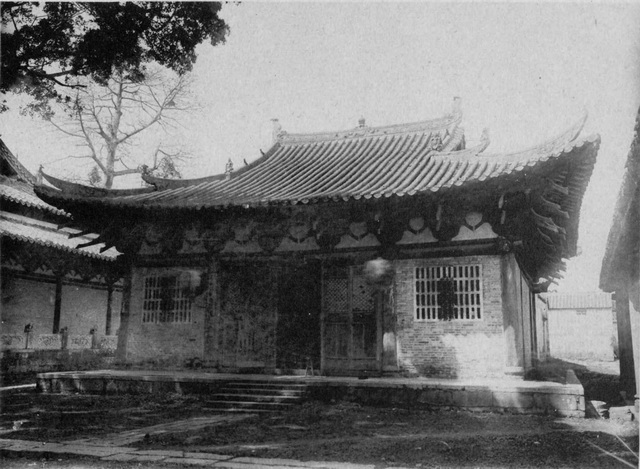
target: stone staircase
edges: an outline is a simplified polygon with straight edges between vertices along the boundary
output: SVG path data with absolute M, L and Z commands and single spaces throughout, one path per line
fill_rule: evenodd
M 240 380 L 227 382 L 217 393 L 210 396 L 206 403 L 206 408 L 210 410 L 233 412 L 267 412 L 284 411 L 300 403 L 304 400 L 307 390 L 307 385 L 299 382 L 284 383 L 267 380 Z

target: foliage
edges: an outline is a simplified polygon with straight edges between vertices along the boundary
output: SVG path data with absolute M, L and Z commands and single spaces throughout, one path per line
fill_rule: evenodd
M 13 91 L 30 95 L 34 101 L 32 110 L 46 115 L 50 110 L 47 104 L 52 100 L 68 102 L 73 98 L 64 92 L 84 86 L 76 81 L 76 77 L 88 77 L 105 86 L 115 70 L 126 72 L 130 79 L 140 81 L 146 74 L 146 65 L 153 62 L 173 70 L 180 75 L 190 71 L 196 59 L 195 48 L 207 38 L 213 46 L 223 43 L 229 28 L 219 16 L 221 3 L 212 2 L 47 2 L 42 5 L 30 2 L 3 2 L 0 6 L 2 18 L 0 92 Z

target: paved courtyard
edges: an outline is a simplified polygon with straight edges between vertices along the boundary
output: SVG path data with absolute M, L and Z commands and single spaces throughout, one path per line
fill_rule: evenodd
M 3 468 L 45 467 L 86 467 L 107 469 L 141 467 L 186 467 L 207 466 L 232 469 L 279 468 L 368 468 L 376 469 L 432 467 L 552 467 L 578 468 L 627 467 L 622 461 L 637 465 L 638 421 L 573 418 L 455 411 L 426 411 L 403 408 L 378 408 L 343 402 L 324 404 L 315 402 L 305 403 L 285 412 L 249 413 L 227 413 L 207 410 L 206 403 L 197 398 L 177 395 L 155 396 L 104 396 L 80 394 L 39 394 L 28 388 L 2 393 L 3 407 L 0 419 L 0 454 Z

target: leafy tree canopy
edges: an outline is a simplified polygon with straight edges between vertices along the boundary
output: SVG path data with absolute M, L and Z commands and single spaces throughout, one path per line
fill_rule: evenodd
M 29 94 L 44 112 L 50 99 L 68 100 L 61 89 L 81 86 L 73 78 L 86 75 L 101 84 L 106 84 L 114 69 L 126 71 L 129 77 L 143 79 L 145 72 L 145 63 L 156 62 L 181 74 L 190 71 L 196 59 L 195 47 L 208 38 L 213 46 L 223 43 L 228 32 L 228 25 L 218 16 L 222 5 L 217 2 L 70 2 L 62 3 L 2 2 L 0 6 L 2 26 L 0 92 L 12 91 Z

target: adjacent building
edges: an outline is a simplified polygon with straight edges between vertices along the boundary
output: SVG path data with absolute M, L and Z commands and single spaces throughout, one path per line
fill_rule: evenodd
M 640 276 L 640 149 L 640 111 L 636 120 L 634 136 L 627 159 L 622 184 L 619 192 L 600 274 L 600 288 L 607 292 L 613 292 L 616 308 L 619 342 L 620 374 L 621 383 L 627 392 L 635 392 L 640 396 L 640 388 L 637 377 L 637 367 L 640 362 Z
M 119 327 L 121 298 L 122 272 L 116 259 L 119 252 L 99 245 L 78 249 L 78 243 L 91 243 L 97 236 L 74 228 L 70 213 L 45 203 L 35 195 L 33 189 L 36 179 L 0 140 L 0 230 L 2 295 L 0 336 L 2 349 L 19 350 L 104 347 L 115 347 L 115 334 Z

